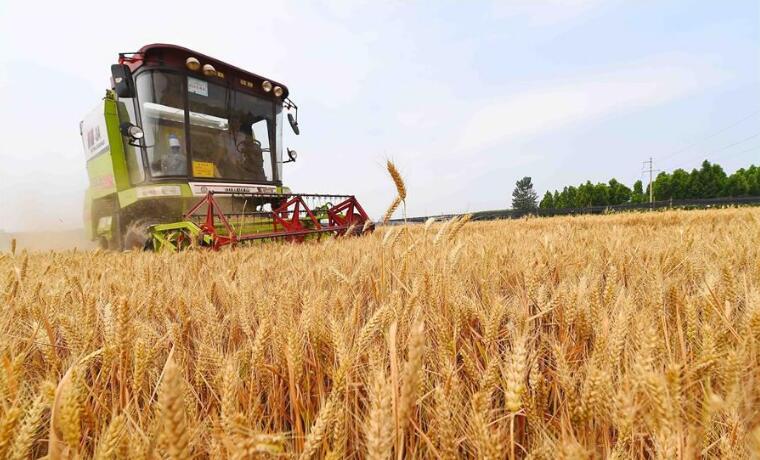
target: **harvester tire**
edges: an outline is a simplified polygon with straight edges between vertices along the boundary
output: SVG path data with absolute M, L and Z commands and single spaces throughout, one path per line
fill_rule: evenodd
M 127 225 L 125 232 L 123 250 L 148 250 L 152 248 L 152 241 L 148 229 L 152 223 L 150 221 L 142 219 L 138 219 Z
M 106 250 L 110 249 L 110 245 L 108 239 L 102 236 L 100 237 L 99 237 L 97 241 L 98 247 L 100 249 Z

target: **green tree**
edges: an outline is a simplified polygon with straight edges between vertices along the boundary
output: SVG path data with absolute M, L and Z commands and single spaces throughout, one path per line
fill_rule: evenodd
M 710 163 L 709 161 L 705 160 L 698 172 L 701 190 L 701 194 L 700 198 L 711 198 L 718 197 L 725 184 L 727 177 L 723 169 L 719 165 Z
M 654 200 L 669 200 L 672 196 L 672 188 L 671 179 L 670 175 L 666 172 L 660 172 L 655 179 L 653 184 L 654 196 Z
M 631 190 L 626 186 L 613 178 L 608 182 L 609 198 L 609 205 L 617 205 L 629 202 L 631 198 Z
M 700 171 L 696 169 L 692 169 L 689 175 L 689 184 L 687 196 L 692 199 L 701 198 L 703 197 L 703 186 Z
M 527 211 L 531 211 L 537 209 L 538 196 L 533 187 L 531 178 L 526 176 L 516 182 L 516 186 L 512 194 L 512 208 L 516 210 Z
M 570 186 L 565 189 L 567 191 L 566 196 L 566 207 L 572 208 L 573 207 L 579 207 L 578 200 L 578 190 L 575 186 Z
M 571 202 L 568 199 L 568 188 L 567 186 L 563 188 L 562 192 L 558 192 L 555 198 L 554 203 L 556 208 L 568 208 L 572 206 Z
M 593 184 L 589 180 L 585 184 L 581 184 L 578 188 L 575 198 L 575 202 L 574 207 L 587 207 L 592 205 L 592 203 L 594 192 L 594 188 Z
M 554 208 L 554 200 L 553 196 L 551 192 L 547 191 L 544 196 L 539 205 L 540 209 L 550 209 Z
M 606 183 L 599 183 L 594 185 L 591 191 L 592 198 L 591 203 L 594 206 L 605 206 L 610 204 L 609 195 L 609 189 Z
M 637 204 L 645 202 L 645 198 L 643 189 L 643 185 L 641 180 L 637 180 L 634 184 L 630 199 L 631 203 Z
M 746 176 L 746 173 L 744 169 L 740 169 L 726 179 L 724 186 L 721 192 L 721 196 L 736 197 L 745 196 L 749 194 L 750 186 L 749 182 Z
M 748 194 L 752 196 L 760 196 L 760 169 L 752 164 L 746 171 L 746 175 L 749 187 Z
M 684 170 L 680 168 L 675 170 L 674 170 L 670 177 L 670 185 L 671 191 L 670 197 L 677 200 L 690 198 L 689 192 L 690 190 L 690 174 Z

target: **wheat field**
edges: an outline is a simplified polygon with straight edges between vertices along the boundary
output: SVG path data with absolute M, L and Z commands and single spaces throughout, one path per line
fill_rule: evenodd
M 738 209 L 477 222 L 455 221 L 380 228 L 371 235 L 296 245 L 282 243 L 218 252 L 151 253 L 65 252 L 0 254 L 0 458 L 261 458 L 606 458 L 757 458 L 760 442 L 760 210 Z

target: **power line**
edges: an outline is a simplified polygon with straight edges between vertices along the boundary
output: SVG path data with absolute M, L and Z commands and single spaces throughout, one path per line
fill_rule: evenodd
M 691 143 L 660 158 L 660 161 L 664 161 L 692 148 L 700 143 L 713 138 L 720 134 L 721 134 L 734 127 L 751 118 L 760 114 L 760 110 L 757 110 L 736 121 L 729 125 L 722 128 L 717 131 L 710 134 Z
M 719 151 L 725 150 L 736 145 L 743 143 L 756 137 L 760 136 L 760 132 L 758 132 L 743 139 L 723 147 Z
M 720 157 L 722 157 L 725 155 L 715 155 L 718 153 L 723 152 L 733 147 L 758 137 L 760 136 L 760 132 L 758 132 L 740 140 L 724 146 L 717 149 L 712 149 L 705 155 L 709 155 L 713 160 Z M 748 151 L 754 150 L 754 147 L 749 149 L 737 152 L 732 152 L 735 154 L 745 153 Z M 669 169 L 676 169 L 685 166 L 687 162 L 683 162 L 677 166 Z M 699 161 L 698 159 L 693 161 Z M 692 163 L 690 161 L 687 163 Z
M 729 151 L 727 155 L 721 155 L 713 156 L 713 159 L 720 158 L 726 158 L 727 156 L 731 156 L 740 155 L 744 153 L 759 149 L 760 149 L 760 146 L 756 146 L 748 149 L 737 151 L 739 152 L 730 152 Z
M 757 146 L 753 147 L 752 147 L 748 149 L 742 150 L 738 152 L 734 152 L 735 155 L 739 155 L 750 151 L 754 151 L 755 150 L 760 149 L 760 145 Z

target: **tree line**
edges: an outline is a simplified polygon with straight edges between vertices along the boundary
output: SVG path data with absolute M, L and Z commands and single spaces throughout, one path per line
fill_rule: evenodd
M 760 167 L 752 165 L 738 170 L 728 176 L 720 165 L 705 160 L 699 169 L 694 168 L 690 173 L 680 168 L 669 173 L 661 171 L 653 182 L 653 194 L 656 201 L 727 197 L 760 196 Z M 566 186 L 560 191 L 547 191 L 538 205 L 541 209 L 566 208 L 580 208 L 584 207 L 644 203 L 649 201 L 649 186 L 644 188 L 641 180 L 636 181 L 631 188 L 613 178 L 607 183 L 594 184 L 589 181 L 578 186 Z M 515 191 L 522 199 L 526 185 L 530 184 L 530 178 L 525 178 L 518 182 Z M 513 209 L 531 209 L 530 200 L 519 200 L 519 207 L 515 207 L 513 192 Z M 535 198 L 531 205 L 535 209 Z

